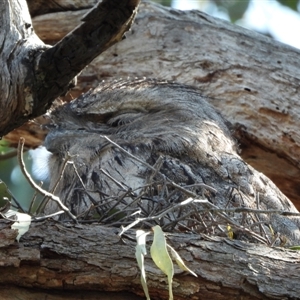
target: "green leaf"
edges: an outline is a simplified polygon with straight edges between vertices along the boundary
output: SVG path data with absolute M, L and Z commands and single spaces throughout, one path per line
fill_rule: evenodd
M 0 182 L 0 213 L 4 213 L 8 211 L 9 210 L 11 205 L 11 201 L 13 198 L 13 196 L 6 185 L 1 179 Z
M 300 250 L 300 245 L 295 245 L 297 246 L 293 246 L 289 247 L 289 249 L 294 250 Z
M 152 227 L 154 234 L 153 242 L 150 249 L 151 256 L 153 260 L 156 265 L 161 271 L 167 275 L 169 288 L 169 300 L 173 300 L 172 283 L 174 272 L 173 262 L 172 261 L 167 250 L 167 246 L 165 237 L 163 232 L 160 226 L 156 225 L 157 226 Z
M 295 11 L 298 11 L 298 0 L 276 0 L 283 5 L 288 7 Z
M 198 277 L 196 273 L 195 273 L 187 267 L 182 259 L 179 255 L 174 248 L 167 244 L 167 245 L 171 251 L 171 255 L 175 260 L 177 264 L 180 268 L 181 269 L 184 271 L 186 271 L 192 274 L 193 276 Z
M 233 23 L 242 18 L 248 7 L 250 2 L 250 0 L 232 0 L 228 1 L 224 0 L 213 0 L 213 1 L 219 8 L 223 8 L 223 10 L 226 10 L 230 18 Z
M 172 3 L 172 1 L 170 0 L 152 0 L 155 2 L 161 4 L 161 5 L 170 7 Z
M 147 254 L 145 245 L 146 243 L 146 235 L 150 233 L 142 230 L 137 230 L 136 233 L 136 237 L 137 243 L 135 257 L 136 255 L 137 262 L 141 272 L 141 283 L 147 300 L 150 300 L 150 298 L 147 285 L 146 278 L 145 270 L 144 265 L 144 256 Z

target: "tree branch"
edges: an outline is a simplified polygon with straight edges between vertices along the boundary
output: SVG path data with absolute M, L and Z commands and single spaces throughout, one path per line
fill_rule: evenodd
M 76 28 L 52 48 L 41 42 L 34 32 L 31 24 L 31 20 L 25 0 L 5 0 L 0 3 L 0 19 L 3 24 L 3 30 L 0 40 L 2 47 L 0 62 L 2 66 L 0 86 L 2 92 L 0 100 L 0 136 L 4 135 L 31 119 L 45 113 L 55 98 L 67 92 L 74 77 L 98 55 L 123 38 L 124 33 L 129 29 L 137 12 L 139 0 L 105 0 L 100 3 L 83 18 L 83 23 Z
M 98 225 L 64 226 L 52 221 L 41 223 L 32 224 L 29 231 L 21 238 L 20 244 L 14 244 L 14 231 L 8 228 L 7 221 L 1 220 L 0 229 L 2 235 L 0 249 L 0 281 L 2 285 L 13 284 L 18 286 L 40 288 L 49 288 L 53 290 L 71 290 L 117 291 L 121 290 L 134 292 L 139 295 L 143 295 L 137 263 L 134 257 L 135 249 L 135 231 L 129 231 L 120 239 L 115 228 L 108 228 Z M 168 236 L 168 242 L 181 256 L 189 267 L 197 274 L 198 278 L 185 274 L 176 267 L 173 288 L 176 299 L 225 299 L 239 298 L 248 299 L 275 299 L 287 297 L 299 300 L 300 291 L 299 284 L 300 276 L 295 262 L 300 261 L 298 252 L 269 247 L 257 244 L 251 244 L 239 241 L 203 235 L 185 234 L 173 234 Z M 168 292 L 165 277 L 154 265 L 149 255 L 147 255 L 145 263 L 151 299 L 167 299 Z M 151 241 L 151 236 L 147 242 L 148 254 Z M 74 299 L 72 294 L 68 299 Z
M 124 34 L 130 27 L 137 12 L 137 7 L 140 0 L 104 0 L 94 8 L 81 20 L 84 22 L 66 36 L 53 47 L 42 53 L 38 61 L 37 74 L 38 80 L 35 87 L 36 94 L 35 97 L 42 100 L 48 108 L 53 99 L 67 91 L 70 81 L 87 65 L 97 56 L 111 46 L 122 39 Z

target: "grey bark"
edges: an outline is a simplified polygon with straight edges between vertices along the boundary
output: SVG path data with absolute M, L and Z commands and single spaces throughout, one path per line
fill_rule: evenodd
M 203 88 L 202 94 L 209 96 L 207 100 L 217 106 L 225 101 L 227 110 L 223 107 L 224 115 L 235 125 L 245 122 L 246 126 L 243 130 L 249 139 L 256 137 L 256 141 L 276 151 L 272 143 L 268 143 L 273 125 L 279 115 L 274 114 L 273 99 L 280 101 L 281 91 L 286 91 L 286 86 L 297 83 L 296 71 L 297 61 L 291 66 L 287 60 L 283 65 L 277 62 L 284 58 L 282 52 L 298 55 L 297 51 L 269 40 L 196 12 L 189 14 L 166 9 L 146 3 L 136 26 L 127 39 L 109 51 L 101 58 L 96 59 L 94 65 L 86 69 L 80 81 L 93 85 L 90 79 L 98 81 L 106 76 L 115 75 L 111 65 L 120 66 L 118 76 L 128 74 L 170 78 L 183 82 L 194 83 Z M 16 234 L 4 226 L 5 222 L 1 222 L 2 247 L 1 254 L 1 283 L 9 292 L 9 286 L 24 286 L 30 288 L 105 290 L 113 291 L 126 290 L 142 295 L 139 276 L 134 259 L 134 238 L 130 231 L 121 243 L 116 236 L 114 230 L 96 225 L 67 228 L 57 223 L 32 226 L 29 232 L 22 239 L 20 244 L 13 243 Z M 191 268 L 198 274 L 199 278 L 195 279 L 176 271 L 174 290 L 178 300 L 192 297 L 196 299 L 217 297 L 221 299 L 230 299 L 299 298 L 297 265 L 299 254 L 282 248 L 278 249 L 219 237 L 214 238 L 199 234 L 195 235 L 172 234 L 169 239 Z M 286 210 L 295 211 L 294 207 L 270 181 L 243 162 L 234 151 L 229 151 L 230 155 L 223 153 L 213 153 L 222 163 L 229 177 L 218 173 L 217 179 L 224 185 L 229 184 L 242 189 L 247 203 L 255 203 L 255 194 L 249 188 L 254 183 L 258 183 L 258 190 L 269 197 L 262 200 L 264 204 L 275 204 Z M 167 297 L 167 290 L 164 278 L 148 259 L 150 294 L 157 299 Z M 271 222 L 274 228 L 287 222 L 288 231 L 295 225 L 295 234 L 294 241 L 298 240 L 298 222 L 295 218 L 283 216 L 273 219 L 267 215 L 266 222 Z M 262 55 L 246 55 L 249 50 L 247 42 L 253 46 L 254 53 L 264 53 L 265 49 L 275 50 L 274 56 L 281 58 L 275 61 Z M 281 117 L 282 125 L 277 132 L 286 126 L 291 134 L 298 121 L 292 117 L 286 119 Z M 215 147 L 214 125 L 208 127 L 206 143 L 211 147 Z M 293 163 L 298 151 L 290 152 L 280 142 L 278 153 L 285 154 Z M 268 92 L 275 83 L 282 87 L 276 94 L 257 93 L 259 87 Z M 97 116 L 93 115 L 88 117 L 83 114 L 85 131 L 88 124 L 97 124 Z M 270 70 L 264 71 L 262 62 L 271 63 L 276 78 L 267 75 Z M 192 53 L 194 47 L 201 38 L 195 34 L 199 31 L 205 38 L 201 39 L 201 46 L 206 47 L 207 51 L 198 48 Z M 118 124 L 118 120 L 108 113 L 100 122 L 111 120 L 110 125 Z M 190 177 L 179 172 L 186 163 L 181 162 L 175 170 L 175 175 L 184 175 L 183 180 Z M 267 133 L 258 133 L 258 127 L 267 123 Z M 218 162 L 213 156 L 205 162 L 208 166 Z M 230 49 L 223 44 L 225 37 L 230 36 Z M 264 104 L 271 107 L 267 112 L 259 107 Z M 141 57 L 136 54 L 137 45 L 141 46 Z M 220 34 L 218 41 L 212 38 L 216 31 Z M 262 77 L 266 82 L 267 87 L 261 87 Z M 109 64 L 104 65 L 103 59 L 109 58 Z M 257 72 L 258 81 L 254 80 L 252 75 Z M 189 46 L 189 52 L 183 51 L 185 45 Z M 224 142 L 231 144 L 231 139 L 227 140 L 225 135 Z M 238 37 L 242 37 L 245 42 L 240 43 Z M 262 114 L 263 118 L 257 118 L 257 113 Z M 75 130 L 83 130 L 75 124 Z M 139 112 L 135 111 L 131 116 L 136 116 Z M 265 123 L 266 115 L 271 118 Z M 294 139 L 290 146 L 297 144 Z M 228 87 L 228 93 L 224 91 L 224 87 Z M 252 102 L 247 102 L 249 94 Z M 128 39 L 135 36 L 134 42 Z M 248 108 L 241 111 L 240 106 Z M 62 155 L 64 149 L 58 149 Z M 240 53 L 235 56 L 229 53 Z M 292 140 L 281 140 L 288 143 Z M 127 120 L 132 121 L 129 114 Z M 72 119 L 68 125 L 74 124 Z M 75 157 L 76 163 L 81 161 Z M 31 293 L 25 297 L 33 297 Z M 71 149 L 68 143 L 66 149 Z M 174 157 L 169 160 L 174 163 Z M 101 62 L 102 67 L 96 64 Z M 88 137 L 92 139 L 92 133 Z M 68 297 L 74 299 L 74 295 Z M 158 57 L 157 61 L 152 59 Z
M 116 42 L 122 39 L 123 33 L 129 29 L 134 18 L 139 1 L 104 1 L 100 3 L 82 19 L 83 23 L 71 32 L 53 47 L 47 46 L 38 38 L 33 30 L 29 13 L 25 0 L 12 1 L 6 0 L 0 3 L 0 18 L 3 23 L 1 39 L 2 48 L 0 57 L 3 68 L 0 85 L 3 92 L 0 103 L 1 112 L 0 117 L 0 136 L 4 135 L 31 119 L 45 113 L 52 103 L 54 99 L 63 94 L 69 89 L 72 80 L 80 71 L 98 55 Z
M 68 227 L 52 222 L 32 225 L 29 232 L 24 235 L 20 244 L 13 242 L 16 235 L 3 221 L 0 223 L 2 236 L 1 243 L 1 265 L 0 280 L 5 291 L 11 285 L 29 288 L 22 293 L 27 296 L 30 287 L 36 289 L 39 296 L 47 294 L 50 299 L 58 299 L 53 296 L 55 288 L 67 299 L 78 299 L 66 292 L 74 290 L 85 299 L 97 299 L 97 292 L 105 291 L 117 291 L 121 290 L 143 295 L 139 279 L 139 272 L 134 258 L 135 246 L 135 232 L 129 232 L 120 240 L 115 229 L 96 225 L 92 226 Z M 192 234 L 170 234 L 167 241 L 176 249 L 186 262 L 188 266 L 198 274 L 198 278 L 188 275 L 176 268 L 173 287 L 177 299 L 299 299 L 299 279 L 298 265 L 300 258 L 298 252 L 266 247 L 262 245 Z M 168 299 L 168 294 L 165 276 L 155 267 L 148 254 L 146 258 L 146 269 L 150 292 L 152 299 Z M 7 299 L 15 299 L 14 295 L 8 295 Z M 8 244 L 2 245 L 5 239 L 9 240 Z M 37 288 L 47 289 L 43 292 Z M 21 299 L 37 299 L 26 297 Z M 89 294 L 91 289 L 96 292 Z M 149 237 L 148 244 L 152 243 Z M 223 276 L 224 273 L 231 276 Z

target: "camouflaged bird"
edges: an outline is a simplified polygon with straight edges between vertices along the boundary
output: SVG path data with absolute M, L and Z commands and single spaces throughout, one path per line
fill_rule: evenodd
M 236 144 L 226 123 L 219 113 L 208 103 L 196 88 L 169 82 L 145 79 L 137 79 L 104 83 L 73 101 L 51 112 L 51 129 L 45 141 L 45 146 L 50 153 L 49 164 L 51 182 L 50 187 L 70 209 L 77 217 L 115 225 L 129 224 L 136 216 L 143 217 L 156 215 L 189 197 L 184 188 L 200 199 L 206 200 L 215 207 L 224 209 L 240 207 L 255 209 L 259 208 L 265 210 L 271 209 L 297 212 L 294 206 L 275 186 L 267 177 L 255 170 L 241 159 L 237 153 Z M 260 233 L 262 225 L 271 239 L 276 231 L 293 243 L 300 240 L 299 221 L 298 217 L 288 217 L 277 214 L 233 213 L 213 213 L 202 211 L 212 206 L 194 203 L 191 207 L 182 207 L 163 216 L 159 221 L 160 225 L 172 230 L 188 230 L 213 234 L 225 235 L 229 218 L 236 238 L 252 240 L 253 236 L 242 228 L 248 228 L 252 232 Z M 51 213 L 58 210 L 56 203 L 49 201 L 44 212 Z M 67 158 L 69 161 L 62 173 L 62 167 Z

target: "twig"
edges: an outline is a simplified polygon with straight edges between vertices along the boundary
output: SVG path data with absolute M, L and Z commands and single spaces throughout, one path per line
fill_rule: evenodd
M 32 210 L 33 212 L 33 207 L 35 203 L 37 196 L 37 192 L 35 189 L 33 197 L 30 203 L 29 210 L 28 208 L 29 213 L 33 213 Z M 39 186 L 41 187 L 43 184 L 43 182 L 40 182 Z
M 100 168 L 100 171 L 110 179 L 118 186 L 124 190 L 122 191 L 129 191 L 127 190 L 130 188 L 126 187 L 117 180 L 114 178 L 104 170 L 105 169 Z
M 57 212 L 55 212 L 55 213 L 40 217 L 36 217 L 32 218 L 32 221 L 35 222 L 39 222 L 47 219 L 50 218 L 54 217 L 61 214 L 65 213 L 65 211 L 61 210 Z
M 211 192 L 217 193 L 217 190 L 210 186 L 204 183 L 194 183 L 196 184 L 187 185 L 182 187 L 187 188 L 197 187 L 206 188 L 208 190 L 213 191 Z
M 114 142 L 106 136 L 100 135 L 100 137 L 105 139 L 110 143 L 120 150 L 122 152 L 129 156 L 131 158 L 137 161 L 146 166 L 153 171 L 156 172 L 156 168 L 155 168 L 149 164 L 140 159 L 133 155 L 116 143 Z
M 222 212 L 243 213 L 241 212 L 264 214 L 277 214 L 287 216 L 300 216 L 300 213 L 286 211 L 276 210 L 267 210 L 253 209 L 242 207 L 233 208 L 229 209 L 223 208 L 219 208 L 215 207 L 217 208 L 208 208 L 200 209 L 197 211 L 202 212 L 206 211 L 213 212 Z M 195 200 L 195 203 L 197 203 L 197 200 Z
M 155 170 L 156 171 L 152 170 L 152 171 L 150 175 L 148 177 L 146 181 L 146 184 L 148 184 L 153 181 L 153 179 L 157 174 L 161 168 L 161 167 L 163 163 L 163 158 L 164 157 L 160 156 L 159 157 L 153 166 L 153 167 Z
M 271 243 L 271 242 L 268 236 L 264 227 L 260 222 L 260 218 L 258 214 L 255 214 L 255 218 L 256 216 L 258 223 L 259 221 L 259 226 L 261 233 L 261 235 L 265 235 L 264 236 L 268 242 L 269 246 Z M 259 209 L 260 200 L 259 195 L 259 191 L 256 196 L 256 208 Z
M 58 178 L 54 185 L 52 190 L 51 193 L 55 193 L 55 192 L 57 188 L 59 183 L 62 179 L 67 165 L 70 160 L 71 156 L 69 153 L 70 152 L 67 152 L 67 156 L 64 159 L 63 164 L 60 169 Z
M 86 188 L 82 180 L 82 179 L 79 174 L 76 165 L 75 167 L 75 163 L 72 161 L 68 160 L 67 164 L 68 163 L 72 165 L 76 175 L 78 178 L 81 184 L 85 191 Z M 69 153 L 67 154 L 71 157 Z
M 195 201 L 195 199 L 191 198 L 189 198 L 169 208 L 162 212 L 158 215 L 144 218 L 139 218 L 130 224 L 126 227 L 123 227 L 121 232 L 119 233 L 119 237 L 120 236 L 125 232 L 136 225 L 137 224 L 141 222 L 153 220 L 158 220 L 162 218 L 165 215 L 172 211 L 173 211 L 179 207 L 190 204 L 191 203 Z M 198 200 L 198 202 L 200 201 L 204 201 L 202 202 L 207 204 L 208 200 Z
M 19 140 L 18 149 L 18 156 L 17 154 L 19 164 L 22 172 L 29 183 L 34 189 L 44 196 L 49 198 L 57 203 L 61 208 L 64 211 L 77 223 L 77 219 L 61 201 L 60 198 L 45 190 L 35 183 L 26 169 L 26 167 L 23 158 L 23 151 L 25 140 L 22 136 Z
M 59 183 L 62 179 L 64 172 L 70 157 L 68 153 L 67 153 L 68 155 L 64 160 L 63 164 L 59 172 L 59 174 L 58 178 L 53 187 L 51 191 L 52 194 L 54 194 L 57 188 Z M 42 211 L 43 211 L 49 200 L 46 196 L 40 203 L 37 208 L 36 212 L 39 213 Z
M 100 218 L 99 222 L 105 222 L 109 219 L 110 219 L 111 215 L 110 217 L 109 215 L 116 206 L 124 200 L 124 198 L 128 196 L 132 191 L 131 189 L 126 191 L 125 192 L 120 198 L 119 196 L 119 198 L 115 204 L 111 207 L 109 209 L 102 217 L 103 218 Z M 130 205 L 127 205 L 123 210 L 124 213 L 125 211 L 125 209 Z

